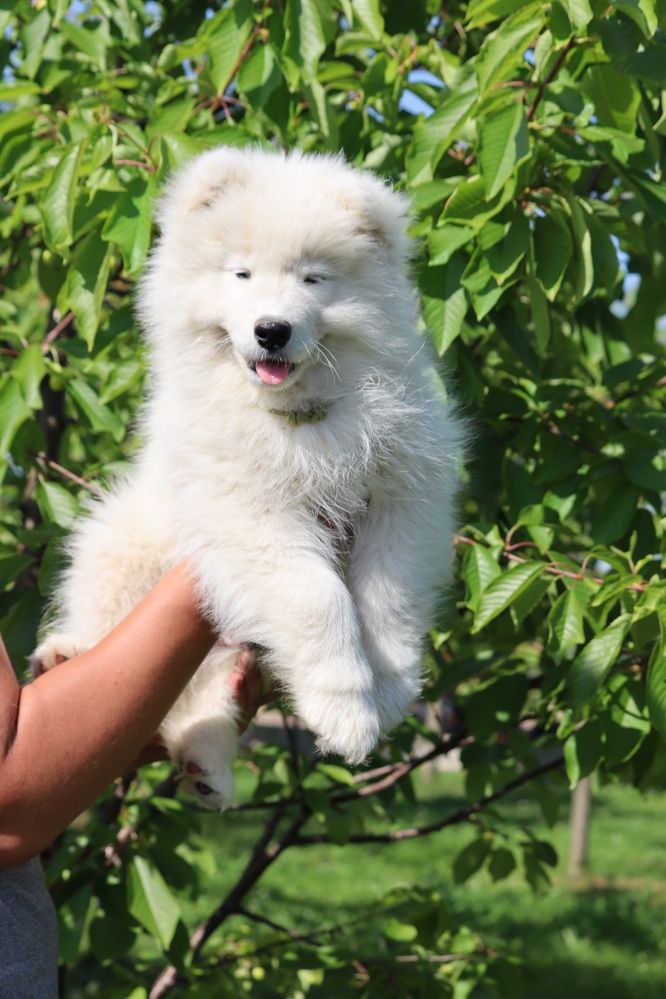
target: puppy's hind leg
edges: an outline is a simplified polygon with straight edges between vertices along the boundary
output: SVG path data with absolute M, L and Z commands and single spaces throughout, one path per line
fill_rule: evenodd
M 216 645 L 206 658 L 195 675 L 171 709 L 160 727 L 160 732 L 171 757 L 179 767 L 183 789 L 209 810 L 223 810 L 232 800 L 234 787 L 232 764 L 237 752 L 238 740 L 238 709 L 233 699 L 229 678 L 235 667 L 239 649 Z

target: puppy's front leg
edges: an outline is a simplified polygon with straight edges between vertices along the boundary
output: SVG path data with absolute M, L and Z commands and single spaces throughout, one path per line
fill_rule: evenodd
M 321 751 L 338 753 L 354 764 L 367 757 L 379 737 L 380 723 L 374 699 L 372 671 L 365 656 L 353 601 L 343 581 L 303 529 L 301 517 L 285 524 L 273 519 L 269 526 L 255 520 L 239 530 L 237 516 L 233 533 L 198 552 L 194 562 L 205 600 L 222 630 L 244 640 L 251 640 L 269 649 L 276 679 L 293 698 L 298 713 L 317 736 Z M 239 547 L 239 538 L 251 538 L 251 547 Z
M 449 575 L 453 526 L 453 483 L 434 480 L 424 484 L 422 491 L 397 497 L 378 482 L 370 497 L 368 513 L 357 534 L 348 575 L 349 587 L 354 597 L 360 620 L 363 640 L 374 673 L 376 698 L 384 732 L 401 720 L 420 691 L 422 682 L 422 640 L 432 623 L 437 601 Z

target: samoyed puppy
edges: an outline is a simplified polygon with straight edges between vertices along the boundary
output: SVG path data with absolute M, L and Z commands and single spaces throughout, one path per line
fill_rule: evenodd
M 220 808 L 232 797 L 231 765 L 237 748 L 236 712 L 227 681 L 242 642 L 265 648 L 267 667 L 325 753 L 338 753 L 351 763 L 363 762 L 381 736 L 402 719 L 421 687 L 422 640 L 449 572 L 461 430 L 436 374 L 407 270 L 406 200 L 375 177 L 350 167 L 341 158 L 224 147 L 203 153 L 179 171 L 160 202 L 157 218 L 161 232 L 139 290 L 139 312 L 150 349 L 150 389 L 141 426 L 142 447 L 130 474 L 94 505 L 71 539 L 69 565 L 58 589 L 54 629 L 33 655 L 43 669 L 92 646 L 120 621 L 170 567 L 185 557 L 197 576 L 202 603 L 223 636 L 167 716 L 160 732 L 188 790 L 209 807 Z

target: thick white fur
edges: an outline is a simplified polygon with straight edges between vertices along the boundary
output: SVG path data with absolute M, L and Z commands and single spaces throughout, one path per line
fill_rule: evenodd
M 218 808 L 232 795 L 231 764 L 236 748 L 235 712 L 226 681 L 240 642 L 254 642 L 270 650 L 270 668 L 325 752 L 338 752 L 352 762 L 363 761 L 381 734 L 400 720 L 421 688 L 421 643 L 449 570 L 460 426 L 445 401 L 424 337 L 416 332 L 417 307 L 407 274 L 404 200 L 376 179 L 334 158 L 222 148 L 200 155 L 176 176 L 158 210 L 161 233 L 140 290 L 139 311 L 150 346 L 151 390 L 143 421 L 144 444 L 130 476 L 98 502 L 72 538 L 71 563 L 59 590 L 56 629 L 34 656 L 51 666 L 57 654 L 84 650 L 105 635 L 174 562 L 186 556 L 198 576 L 203 603 L 234 647 L 216 646 L 165 720 L 161 731 L 174 760 L 196 763 L 204 772 L 196 778 L 213 789 L 204 802 Z M 283 384 L 265 385 L 248 365 L 263 354 L 254 337 L 255 322 L 264 317 L 290 321 L 294 332 L 283 353 L 296 368 Z M 281 412 L 325 408 L 322 421 L 292 425 Z M 352 527 L 354 538 L 343 565 L 340 555 Z

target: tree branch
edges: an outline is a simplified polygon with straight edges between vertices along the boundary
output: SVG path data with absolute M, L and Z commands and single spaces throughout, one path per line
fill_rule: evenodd
M 284 813 L 284 808 L 276 808 L 275 812 L 271 815 L 260 838 L 256 843 L 249 861 L 240 877 L 223 902 L 210 916 L 199 925 L 190 938 L 191 960 L 194 962 L 206 941 L 212 934 L 230 915 L 238 913 L 241 901 L 269 866 L 274 863 L 283 852 L 296 841 L 297 833 L 310 816 L 309 809 L 304 808 L 292 822 L 279 840 L 271 846 L 271 841 Z M 178 978 L 178 970 L 171 964 L 156 979 L 149 993 L 149 999 L 160 999 L 176 985 Z
M 425 826 L 401 829 L 385 834 L 361 834 L 350 837 L 343 845 L 367 843 L 394 842 L 422 837 L 450 826 L 464 822 L 524 784 L 546 773 L 559 768 L 563 762 L 563 755 L 521 775 L 498 790 L 470 805 L 460 809 L 443 819 Z M 305 836 L 297 836 L 294 841 L 294 846 L 306 846 L 333 842 L 326 834 Z

